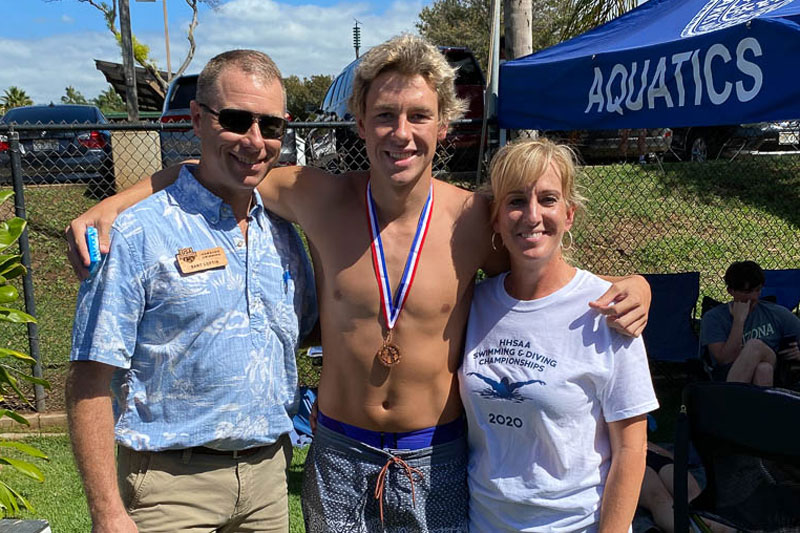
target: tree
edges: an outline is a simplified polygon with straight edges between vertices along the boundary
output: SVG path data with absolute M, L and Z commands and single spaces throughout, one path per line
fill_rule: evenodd
M 98 107 L 99 107 L 104 114 L 115 112 L 122 112 L 126 110 L 126 105 L 122 98 L 114 89 L 110 84 L 106 90 L 101 92 L 97 97 L 93 98 L 91 102 Z
M 70 85 L 65 88 L 65 95 L 61 97 L 61 102 L 64 104 L 86 104 L 88 103 L 86 99 L 79 90 Z
M 489 39 L 491 19 L 490 0 L 437 0 L 432 4 L 421 9 L 416 27 L 420 34 L 434 44 L 442 46 L 465 46 L 469 47 L 484 70 L 488 67 Z
M 168 81 L 161 76 L 160 69 L 150 55 L 149 46 L 139 42 L 135 35 L 132 35 L 134 61 L 145 68 L 155 79 L 162 97 L 166 95 L 166 91 L 168 87 Z M 186 56 L 174 74 L 176 76 L 183 74 L 193 59 L 196 47 L 194 36 L 194 31 L 198 22 L 198 1 L 215 8 L 220 0 L 184 0 L 192 11 L 192 16 L 188 27 L 187 36 L 189 47 Z M 118 0 L 111 0 L 110 4 L 100 0 L 78 0 L 79 2 L 88 4 L 101 12 L 107 27 L 115 37 L 121 48 L 122 37 L 117 23 L 118 5 Z
M 5 110 L 22 106 L 31 105 L 34 103 L 31 99 L 25 92 L 25 91 L 15 86 L 12 86 L 4 91 L 4 95 L 0 98 L 0 102 Z
M 639 4 L 639 0 L 615 0 L 611 1 L 587 0 L 569 0 L 569 9 L 565 10 L 560 24 L 563 34 L 563 39 L 567 39 L 585 32 L 617 17 L 635 8 Z
M 284 79 L 287 97 L 287 110 L 295 120 L 304 120 L 308 119 L 310 114 L 307 109 L 315 109 L 320 107 L 323 99 L 327 90 L 333 81 L 333 76 L 329 75 L 312 75 L 311 78 L 304 78 L 301 80 L 296 74 Z
M 435 0 L 433 4 L 424 8 L 420 13 L 416 26 L 421 35 L 437 45 L 454 45 L 470 47 L 483 67 L 487 68 L 491 15 L 491 0 Z M 536 51 L 570 38 L 620 15 L 636 6 L 637 0 L 615 0 L 611 2 L 595 0 L 527 0 L 532 2 L 532 20 L 526 24 L 523 20 L 519 23 L 522 27 L 530 26 L 532 34 L 532 50 Z M 512 7 L 520 1 L 508 2 Z M 508 38 L 508 45 L 513 46 Z

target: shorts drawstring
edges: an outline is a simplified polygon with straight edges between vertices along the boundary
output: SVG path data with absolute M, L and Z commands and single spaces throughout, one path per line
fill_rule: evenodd
M 399 464 L 403 469 L 411 484 L 412 498 L 412 502 L 415 506 L 415 492 L 413 475 L 418 475 L 420 480 L 424 479 L 424 475 L 419 469 L 410 466 L 401 458 L 394 456 L 390 456 L 386 463 L 382 468 L 377 478 L 374 496 L 379 502 L 380 517 L 382 525 L 384 520 L 383 515 L 383 496 L 386 478 L 387 473 L 391 464 Z

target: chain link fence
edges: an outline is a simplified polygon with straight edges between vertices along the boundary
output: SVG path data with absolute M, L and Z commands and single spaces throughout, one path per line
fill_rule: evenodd
M 725 297 L 722 275 L 730 262 L 748 258 L 769 269 L 800 268 L 800 123 L 791 121 L 748 126 L 591 132 L 543 132 L 547 136 L 574 146 L 585 163 L 580 181 L 589 200 L 585 212 L 578 214 L 571 254 L 576 265 L 603 274 L 662 273 L 697 270 L 701 273 L 701 294 L 721 299 Z M 44 376 L 54 384 L 46 405 L 50 410 L 63 407 L 62 391 L 70 344 L 71 324 L 78 287 L 65 255 L 63 232 L 70 220 L 104 197 L 165 166 L 200 154 L 200 147 L 188 124 L 124 124 L 0 126 L 0 181 L 10 188 L 13 176 L 10 154 L 17 150 L 28 225 L 39 344 Z M 293 123 L 284 143 L 279 164 L 314 165 L 335 173 L 368 168 L 366 152 L 353 123 L 300 123 Z M 452 124 L 449 136 L 439 145 L 433 167 L 437 176 L 467 188 L 478 187 L 477 169 L 480 159 L 480 125 L 471 120 Z M 315 386 L 319 378 L 319 369 L 309 357 L 299 356 L 300 383 Z M 0 331 L 0 346 L 21 350 L 28 345 L 25 330 Z M 527 137 L 535 132 L 522 131 L 514 136 Z
M 725 270 L 732 262 L 747 259 L 755 260 L 765 269 L 800 268 L 800 121 L 784 121 L 738 126 L 584 132 L 544 132 L 547 136 L 573 146 L 584 163 L 580 182 L 588 199 L 586 210 L 577 216 L 572 257 L 579 266 L 596 272 L 617 275 L 632 273 L 663 273 L 699 271 L 701 275 L 701 294 L 720 299 L 728 299 L 722 279 Z M 530 136 L 530 132 L 522 132 L 521 137 Z

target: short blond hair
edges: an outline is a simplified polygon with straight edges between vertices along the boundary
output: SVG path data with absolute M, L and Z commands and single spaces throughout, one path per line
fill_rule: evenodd
M 455 84 L 456 69 L 450 66 L 446 59 L 434 45 L 419 37 L 404 33 L 371 49 L 365 54 L 356 69 L 353 82 L 353 91 L 348 103 L 351 113 L 361 120 L 365 116 L 367 94 L 373 81 L 383 72 L 396 72 L 408 76 L 421 75 L 437 94 L 439 125 L 445 125 L 462 117 L 467 107 L 467 102 L 456 95 Z
M 237 49 L 220 53 L 212 58 L 205 66 L 198 77 L 195 101 L 208 105 L 216 105 L 218 96 L 217 80 L 223 75 L 225 70 L 229 68 L 237 68 L 247 74 L 254 76 L 265 85 L 276 80 L 280 85 L 285 106 L 286 98 L 285 89 L 280 71 L 272 59 L 266 54 L 260 51 L 247 49 Z
M 536 140 L 523 140 L 508 144 L 499 150 L 492 160 L 490 171 L 491 220 L 496 222 L 502 199 L 512 191 L 524 190 L 535 184 L 552 163 L 558 171 L 561 178 L 563 196 L 568 208 L 582 208 L 586 200 L 580 192 L 576 177 L 578 166 L 577 158 L 570 146 L 557 144 L 546 138 L 540 138 Z

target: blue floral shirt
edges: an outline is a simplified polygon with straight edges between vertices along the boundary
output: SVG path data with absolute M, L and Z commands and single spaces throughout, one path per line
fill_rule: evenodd
M 292 428 L 291 418 L 298 404 L 295 352 L 298 339 L 310 331 L 317 318 L 313 273 L 298 235 L 290 223 L 268 212 L 255 191 L 246 244 L 230 207 L 195 180 L 192 167 L 183 167 L 176 183 L 122 213 L 111 228 L 111 250 L 103 259 L 96 273 L 80 287 L 73 331 L 71 361 L 95 361 L 118 367 L 112 380 L 116 440 L 134 450 L 149 451 L 205 445 L 226 451 L 273 443 Z M 221 246 L 228 265 L 182 275 L 175 254 L 189 246 L 196 252 Z

